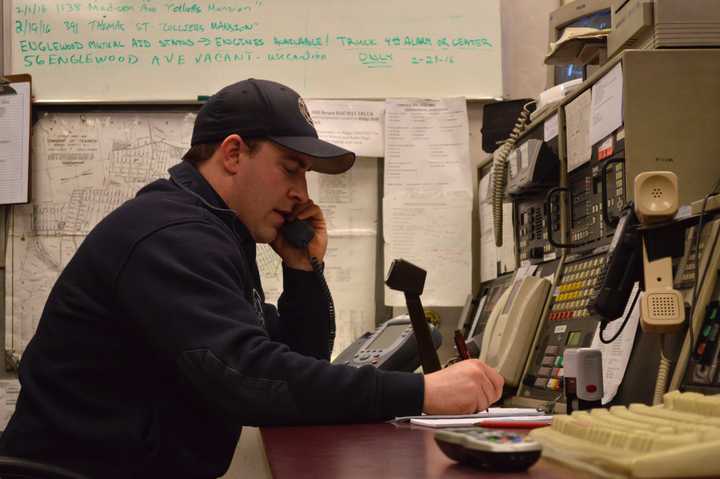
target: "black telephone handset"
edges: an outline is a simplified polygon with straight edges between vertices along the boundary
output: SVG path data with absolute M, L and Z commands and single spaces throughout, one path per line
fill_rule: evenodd
M 640 237 L 636 227 L 638 223 L 631 204 L 622 211 L 600 273 L 592 293 L 588 309 L 592 312 L 601 316 L 607 321 L 612 321 L 621 317 L 634 285 L 640 279 L 641 265 L 641 248 Z
M 285 239 L 294 246 L 301 249 L 306 249 L 313 238 L 315 233 L 309 220 L 304 220 L 296 219 L 285 223 L 280 227 L 280 232 Z

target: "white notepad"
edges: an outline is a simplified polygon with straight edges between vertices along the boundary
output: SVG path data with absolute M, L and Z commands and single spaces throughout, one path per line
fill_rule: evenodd
M 409 419 L 411 424 L 435 428 L 456 427 L 467 427 L 476 425 L 483 426 L 490 426 L 494 423 L 544 423 L 549 425 L 552 421 L 552 416 L 546 415 L 526 415 L 522 416 L 501 417 L 489 418 L 467 418 L 445 419 L 440 419 L 430 416 Z
M 432 419 L 436 420 L 443 419 L 449 419 L 454 420 L 467 419 L 476 422 L 482 419 L 493 418 L 511 417 L 516 416 L 541 416 L 546 414 L 542 409 L 532 408 L 510 408 L 492 407 L 487 410 L 471 414 L 455 415 L 426 415 L 397 417 L 391 422 L 408 422 L 414 419 Z

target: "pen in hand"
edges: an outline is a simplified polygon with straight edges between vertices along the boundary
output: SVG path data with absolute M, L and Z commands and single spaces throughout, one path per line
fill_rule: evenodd
M 465 360 L 470 358 L 465 341 L 465 338 L 460 330 L 455 330 L 454 335 L 454 339 L 455 345 L 459 355 L 460 359 Z
M 461 360 L 471 359 L 470 358 L 464 336 L 460 330 L 455 330 L 454 335 L 454 340 L 457 351 Z M 486 409 L 482 412 L 488 412 L 488 409 Z

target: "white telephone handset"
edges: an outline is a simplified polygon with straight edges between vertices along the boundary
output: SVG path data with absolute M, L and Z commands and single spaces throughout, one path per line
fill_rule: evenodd
M 491 314 L 484 331 L 479 359 L 496 369 L 505 380 L 507 386 L 517 386 L 546 301 L 549 293 L 551 284 L 548 279 L 531 276 L 527 276 L 514 282 L 502 295 Z

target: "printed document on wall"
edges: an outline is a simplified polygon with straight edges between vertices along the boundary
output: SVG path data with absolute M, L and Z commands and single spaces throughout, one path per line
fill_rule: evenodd
M 6 380 L 0 380 L 0 429 L 5 430 L 14 412 L 21 388 L 18 379 L 8 379 Z
M 591 90 L 586 90 L 565 107 L 568 160 L 568 172 L 591 160 L 590 126 L 591 116 L 591 107 L 592 95 Z
M 322 210 L 328 226 L 328 249 L 326 254 L 324 274 L 333 298 L 336 315 L 336 335 L 334 353 L 339 353 L 361 335 L 375 327 L 375 287 L 378 208 L 378 163 L 376 159 L 359 157 L 352 169 L 339 175 L 307 174 L 309 196 Z M 269 245 L 261 244 L 257 246 L 257 261 L 267 302 L 275 305 L 282 291 L 283 283 L 281 260 Z
M 336 236 L 330 234 L 328 244 L 328 248 L 324 261 L 324 275 L 333 298 L 336 318 L 336 337 L 333 353 L 339 353 L 365 332 L 373 330 L 375 326 L 375 289 L 376 249 L 377 239 L 375 235 L 369 236 L 365 235 L 353 236 L 348 235 Z M 283 288 L 282 267 L 280 260 L 268 244 L 259 244 L 257 248 L 257 261 L 261 274 L 263 287 L 266 297 L 266 302 L 276 305 Z
M 623 88 L 622 63 L 618 63 L 592 87 L 592 96 L 590 134 L 590 145 L 594 145 L 602 140 L 613 132 L 623 124 L 622 112 Z
M 386 100 L 384 196 L 393 196 L 398 194 L 417 193 L 425 194 L 436 191 L 459 191 L 472 192 L 472 182 L 469 146 L 469 129 L 466 102 L 464 98 L 453 98 L 436 100 L 406 99 Z
M 378 186 L 378 162 L 371 158 L 358 158 L 355 164 L 350 170 L 338 175 L 328 175 L 312 173 L 307 174 L 309 196 L 322 210 L 328 227 L 328 247 L 331 248 L 338 237 L 359 237 L 376 239 L 378 218 L 377 208 Z M 280 258 L 269 246 L 260 244 L 257 248 L 257 261 L 267 302 L 275 304 L 282 291 L 282 271 Z M 371 271 L 366 271 L 368 277 L 374 282 L 375 264 L 373 259 Z M 341 263 L 346 260 L 344 255 L 334 258 Z M 373 251 L 370 256 L 376 257 Z
M 503 202 L 503 244 L 500 248 L 495 245 L 492 197 L 491 187 L 492 183 L 492 171 L 481 178 L 479 183 L 478 200 L 478 208 L 480 231 L 480 271 L 481 281 L 487 281 L 497 278 L 501 274 L 514 270 L 515 266 L 514 239 L 512 217 L 512 202 Z
M 306 100 L 311 117 L 320 139 L 327 141 L 354 152 L 357 156 L 372 157 L 382 157 L 384 153 L 384 118 L 385 104 L 381 101 L 347 101 L 325 100 Z
M 10 204 L 25 203 L 29 201 L 28 180 L 29 170 L 30 120 L 30 81 L 11 84 L 16 93 L 1 95 L 0 98 L 0 204 Z
M 384 197 L 383 202 L 383 227 L 385 243 L 384 256 L 384 267 L 387 272 L 393 259 L 402 258 L 427 271 L 426 283 L 422 297 L 423 304 L 437 306 L 462 306 L 471 288 L 471 229 L 472 197 L 465 192 L 443 193 L 437 192 L 426 197 Z M 385 287 L 385 304 L 391 306 L 405 306 L 404 294 Z
M 374 158 L 358 157 L 352 168 L 345 173 L 334 175 L 323 174 L 310 172 L 307 176 L 308 190 L 311 199 L 322 209 L 330 235 L 377 235 L 378 209 L 378 161 Z
M 427 276 L 422 299 L 424 304 L 439 306 L 462 306 L 470 290 L 471 278 L 471 250 L 472 170 L 469 151 L 469 127 L 465 98 L 435 99 L 394 99 L 386 101 L 386 113 L 383 218 L 385 272 L 393 259 L 402 258 L 426 270 Z M 392 306 L 405 306 L 404 294 L 386 289 L 385 303 Z
M 600 340 L 600 328 L 597 329 L 591 344 L 592 348 L 600 349 L 602 353 L 602 363 L 604 392 L 601 404 L 607 404 L 615 397 L 624 377 L 634 344 L 640 316 L 640 304 L 638 300 L 639 290 L 639 284 L 635 283 L 623 312 L 622 317 L 610 322 L 603 333 L 603 339 L 607 340 L 614 337 L 620 328 L 624 328 L 622 332 L 614 341 L 608 344 L 603 344 Z M 628 319 L 625 325 L 625 318 Z

